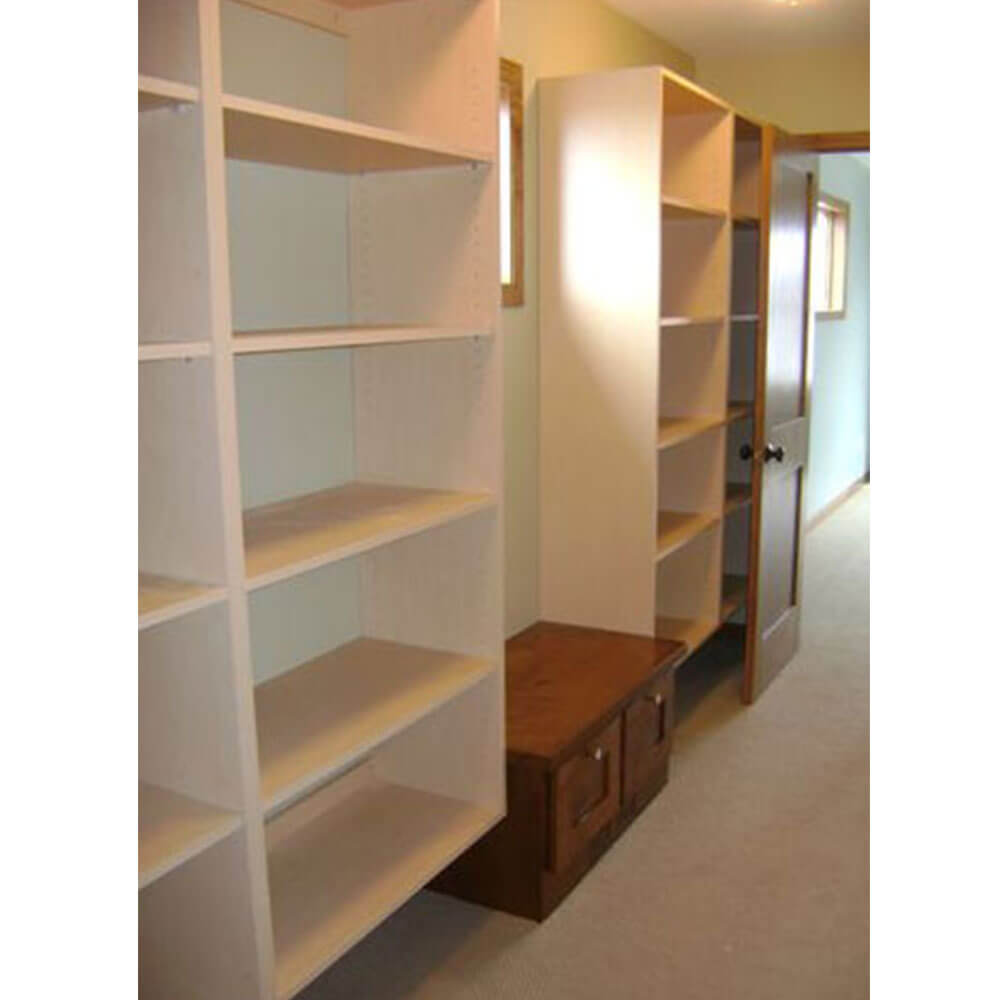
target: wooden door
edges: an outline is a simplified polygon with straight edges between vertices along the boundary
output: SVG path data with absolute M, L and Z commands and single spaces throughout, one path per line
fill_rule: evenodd
M 799 644 L 805 480 L 808 442 L 809 358 L 812 319 L 809 297 L 810 244 L 815 201 L 816 156 L 797 149 L 792 140 L 771 127 L 764 130 L 764 158 L 760 301 L 761 327 L 757 349 L 756 379 L 757 399 L 753 455 L 754 505 L 750 571 L 752 590 L 748 616 L 746 665 L 743 688 L 744 701 L 752 702 L 795 655 Z

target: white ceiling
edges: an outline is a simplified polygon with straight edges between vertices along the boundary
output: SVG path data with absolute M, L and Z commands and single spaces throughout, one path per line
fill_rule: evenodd
M 609 4 L 694 57 L 736 51 L 749 55 L 788 46 L 817 48 L 849 45 L 867 42 L 869 35 L 869 0 L 604 0 Z

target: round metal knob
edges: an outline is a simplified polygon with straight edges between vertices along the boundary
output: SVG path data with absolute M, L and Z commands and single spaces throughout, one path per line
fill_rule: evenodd
M 764 453 L 764 461 L 767 462 L 773 459 L 779 462 L 783 461 L 785 453 L 784 449 L 781 445 L 776 446 L 770 443 L 765 446 Z
M 657 692 L 657 693 L 648 695 L 646 696 L 648 700 L 652 702 L 655 706 L 660 707 L 663 703 L 663 698 L 662 694 Z
M 752 459 L 754 453 L 753 448 L 749 443 L 744 443 L 739 450 L 739 457 L 745 461 Z
M 605 751 L 603 747 L 598 746 L 592 750 L 590 755 L 592 759 L 599 762 L 603 759 L 605 755 Z

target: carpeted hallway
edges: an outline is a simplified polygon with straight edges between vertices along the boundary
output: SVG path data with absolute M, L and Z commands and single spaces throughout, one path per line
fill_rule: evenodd
M 868 837 L 869 491 L 866 487 L 810 534 L 807 547 L 803 645 L 797 657 L 753 708 L 739 705 L 737 676 L 731 671 L 684 679 L 685 709 L 678 724 L 670 783 L 560 908 L 542 926 L 426 892 L 419 895 L 301 995 L 304 1000 L 419 998 L 423 1000 L 606 1000 L 610 998 L 708 1000 L 852 1000 L 868 996 Z

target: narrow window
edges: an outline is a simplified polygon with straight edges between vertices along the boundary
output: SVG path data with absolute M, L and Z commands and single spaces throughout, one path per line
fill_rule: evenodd
M 847 241 L 849 213 L 849 203 L 825 194 L 819 197 L 814 236 L 814 259 L 815 263 L 814 280 L 816 314 L 820 317 L 833 318 L 843 318 L 846 312 Z
M 523 151 L 522 128 L 523 119 L 522 66 L 509 60 L 500 59 L 499 137 L 500 205 L 500 247 L 502 299 L 503 306 L 521 306 L 524 302 L 523 172 Z

